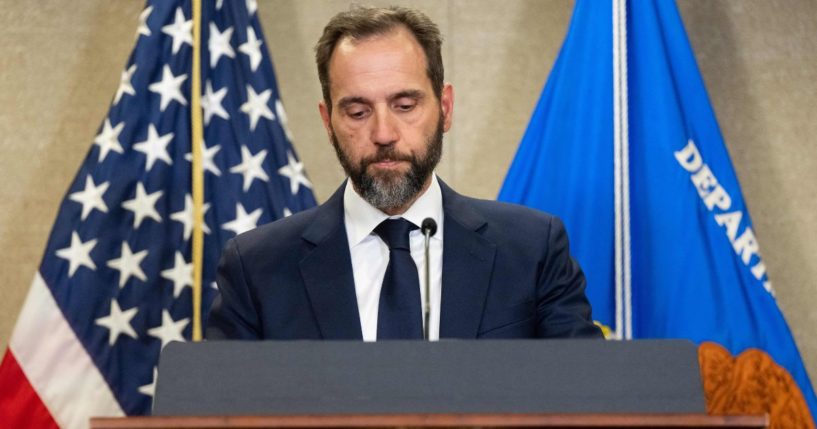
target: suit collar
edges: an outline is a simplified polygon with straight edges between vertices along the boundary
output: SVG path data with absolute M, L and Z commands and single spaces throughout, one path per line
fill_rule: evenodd
M 440 328 L 440 338 L 476 338 L 477 336 L 491 279 L 496 248 L 495 244 L 484 237 L 481 232 L 487 225 L 485 218 L 474 208 L 471 200 L 457 193 L 440 180 L 443 199 L 445 234 L 443 244 L 443 265 Z
M 345 180 L 341 185 L 326 202 L 316 208 L 317 212 L 315 218 L 309 226 L 302 232 L 302 237 L 307 241 L 316 245 L 320 243 L 330 235 L 336 233 L 338 228 L 343 228 L 343 192 L 346 182 Z
M 443 263 L 440 332 L 440 338 L 477 338 L 478 331 L 493 270 L 493 263 L 496 251 L 496 245 L 480 233 L 487 225 L 485 218 L 474 208 L 471 200 L 455 192 L 439 179 L 443 200 L 444 220 Z M 362 339 L 349 246 L 343 218 L 343 194 L 345 183 L 317 210 L 315 218 L 301 236 L 316 247 L 300 262 L 301 272 L 315 316 L 324 339 Z
M 483 216 L 474 209 L 470 198 L 464 196 L 456 192 L 443 181 L 439 179 L 440 188 L 442 193 L 443 203 L 443 208 L 445 212 L 445 216 L 453 216 L 457 222 L 465 228 L 471 231 L 476 231 L 482 228 L 487 222 Z
M 301 273 L 313 311 L 321 332 L 323 339 L 362 339 L 362 335 L 355 291 L 354 280 L 348 242 L 343 220 L 343 184 L 324 204 L 319 207 L 312 223 L 302 234 L 303 239 L 315 246 L 300 262 Z

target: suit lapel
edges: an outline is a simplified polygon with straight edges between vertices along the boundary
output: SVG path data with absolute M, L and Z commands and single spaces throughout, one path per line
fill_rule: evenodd
M 316 247 L 300 261 L 300 271 L 323 339 L 362 339 L 352 266 L 344 220 L 343 205 L 343 184 L 328 201 L 321 206 L 312 225 L 306 229 L 302 237 Z
M 440 338 L 476 338 L 484 308 L 487 293 L 493 268 L 496 246 L 478 232 L 486 225 L 485 219 L 473 209 L 467 199 L 456 193 L 440 180 L 443 197 L 444 217 L 443 265 L 440 330 Z

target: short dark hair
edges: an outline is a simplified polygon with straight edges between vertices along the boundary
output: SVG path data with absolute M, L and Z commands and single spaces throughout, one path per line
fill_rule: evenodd
M 426 15 L 418 10 L 397 6 L 382 8 L 354 5 L 350 9 L 334 16 L 325 27 L 322 35 L 315 47 L 316 55 L 316 62 L 324 100 L 331 112 L 330 82 L 329 77 L 329 63 L 337 43 L 346 36 L 357 41 L 371 36 L 385 34 L 402 26 L 409 30 L 423 49 L 427 64 L 427 73 L 436 97 L 440 99 L 442 92 L 444 77 L 444 70 L 441 53 L 442 37 L 436 24 Z

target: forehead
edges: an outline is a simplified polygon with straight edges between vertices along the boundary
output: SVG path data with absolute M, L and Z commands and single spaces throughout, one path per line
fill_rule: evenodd
M 424 51 L 413 35 L 402 25 L 393 30 L 361 39 L 342 38 L 335 47 L 329 65 L 330 89 L 333 101 L 345 96 L 358 96 L 365 97 L 374 96 L 381 93 L 396 92 L 408 90 L 430 91 L 431 84 L 426 72 L 427 68 Z

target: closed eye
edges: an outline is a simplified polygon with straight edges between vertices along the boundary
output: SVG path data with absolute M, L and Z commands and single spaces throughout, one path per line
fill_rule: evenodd
M 366 117 L 371 110 L 367 108 L 362 106 L 351 106 L 347 108 L 346 107 L 345 112 L 347 116 L 353 119 L 362 119 Z
M 371 112 L 371 105 L 365 98 L 353 96 L 354 97 L 344 97 L 338 101 L 338 108 L 344 115 L 353 119 L 363 119 Z
M 416 103 L 411 102 L 413 103 L 396 103 L 394 109 L 402 112 L 408 112 L 412 110 L 416 107 Z
M 424 97 L 424 95 L 421 91 L 413 90 L 407 90 L 394 95 L 391 100 L 392 109 L 399 112 L 410 112 L 416 108 L 420 104 Z

